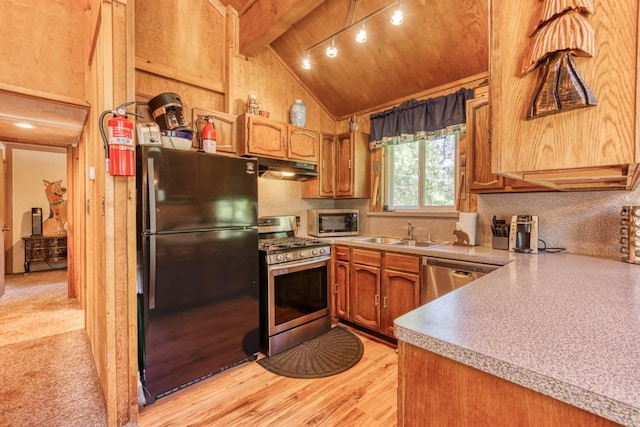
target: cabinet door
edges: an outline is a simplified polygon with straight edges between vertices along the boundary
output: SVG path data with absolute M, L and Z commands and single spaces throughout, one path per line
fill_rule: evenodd
M 288 158 L 295 160 L 299 160 L 312 163 L 316 163 L 318 159 L 318 133 L 313 131 L 291 125 L 288 125 Z
M 349 262 L 341 261 L 336 261 L 334 265 L 334 290 L 333 294 L 334 300 L 333 299 L 334 315 L 337 317 L 349 320 L 349 272 L 350 274 Z
M 504 186 L 503 177 L 491 173 L 491 143 L 489 139 L 489 107 L 487 98 L 480 98 L 471 100 L 467 102 L 467 116 L 468 160 L 467 169 L 470 175 L 469 180 L 469 184 L 470 190 L 474 191 L 490 189 L 502 189 Z
M 357 264 L 353 264 L 350 285 L 351 320 L 356 323 L 375 331 L 379 331 L 380 317 L 380 312 L 379 308 L 380 298 L 380 268 L 376 267 Z
M 353 195 L 353 140 L 350 133 L 342 134 L 337 137 L 336 147 L 335 194 L 336 197 L 348 197 Z
M 541 83 L 541 63 L 533 72 L 521 74 L 526 55 L 536 41 L 530 35 L 530 26 L 524 24 L 539 13 L 545 2 L 516 2 L 505 0 L 493 0 L 490 9 L 490 65 L 491 85 L 497 90 L 491 90 L 492 160 L 492 171 L 511 177 L 538 182 L 542 185 L 567 190 L 612 189 L 632 189 L 637 180 L 639 114 L 638 109 L 639 71 L 638 62 L 640 2 L 636 1 L 616 2 L 616 7 L 608 8 L 595 7 L 593 14 L 584 17 L 584 24 L 562 28 L 552 35 L 548 32 L 543 32 L 542 38 L 556 45 L 562 40 L 580 40 L 593 48 L 595 55 L 576 62 L 573 76 L 562 81 L 568 83 L 546 88 L 551 92 L 534 98 Z M 567 110 L 527 120 L 533 100 L 561 99 L 557 105 L 571 107 L 573 103 L 563 103 L 562 94 L 575 94 L 574 86 L 583 84 L 592 92 L 597 101 L 597 106 Z M 551 82 L 560 75 L 567 75 L 569 67 L 559 54 L 549 57 L 549 74 L 546 81 Z M 541 29 L 560 28 L 558 16 L 551 16 L 546 22 L 555 22 Z M 557 4 L 576 4 L 576 2 L 553 2 Z M 584 81 L 579 82 L 578 74 Z
M 217 134 L 216 145 L 216 151 L 222 153 L 228 153 L 233 155 L 237 155 L 238 149 L 236 143 L 236 116 L 228 114 L 216 113 L 212 117 Z
M 245 154 L 257 155 L 278 158 L 285 158 L 285 149 L 286 127 L 283 123 L 275 122 L 256 116 L 248 116 L 248 129 Z
M 336 139 L 335 135 L 329 134 L 322 134 L 320 144 L 319 187 L 319 197 L 333 197 L 335 192 L 336 150 Z
M 418 307 L 419 303 L 420 279 L 419 274 L 386 269 L 383 271 L 382 284 L 382 319 L 381 332 L 387 336 L 395 338 L 393 325 L 394 319 Z

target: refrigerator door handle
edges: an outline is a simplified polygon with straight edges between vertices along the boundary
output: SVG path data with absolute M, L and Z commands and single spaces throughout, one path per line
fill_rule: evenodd
M 156 303 L 156 246 L 157 244 L 156 239 L 157 239 L 156 235 L 150 235 L 149 238 L 149 296 L 148 300 L 149 302 L 149 310 L 155 309 Z
M 148 197 L 149 203 L 148 201 L 149 228 L 150 233 L 156 233 L 156 212 L 157 214 L 156 205 L 156 188 L 154 166 L 154 160 L 151 156 L 147 160 L 147 179 Z

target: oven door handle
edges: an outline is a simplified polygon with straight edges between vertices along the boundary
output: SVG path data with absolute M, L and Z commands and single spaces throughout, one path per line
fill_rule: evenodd
M 297 261 L 290 263 L 275 264 L 268 267 L 268 271 L 270 272 L 278 270 L 284 270 L 297 269 L 300 267 L 305 267 L 316 264 L 320 265 L 324 264 L 331 259 L 329 255 L 326 257 L 318 258 L 314 258 L 307 261 Z

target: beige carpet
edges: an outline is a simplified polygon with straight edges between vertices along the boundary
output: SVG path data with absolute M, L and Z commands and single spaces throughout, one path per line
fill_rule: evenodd
M 106 421 L 104 402 L 83 321 L 84 315 L 76 300 L 67 298 L 66 270 L 56 270 L 6 276 L 5 295 L 0 298 L 0 418 L 2 426 L 106 426 Z

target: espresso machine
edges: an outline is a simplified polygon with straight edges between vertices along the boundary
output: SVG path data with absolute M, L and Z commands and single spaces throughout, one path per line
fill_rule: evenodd
M 533 215 L 514 215 L 510 224 L 509 245 L 509 251 L 524 253 L 538 253 L 538 217 Z

